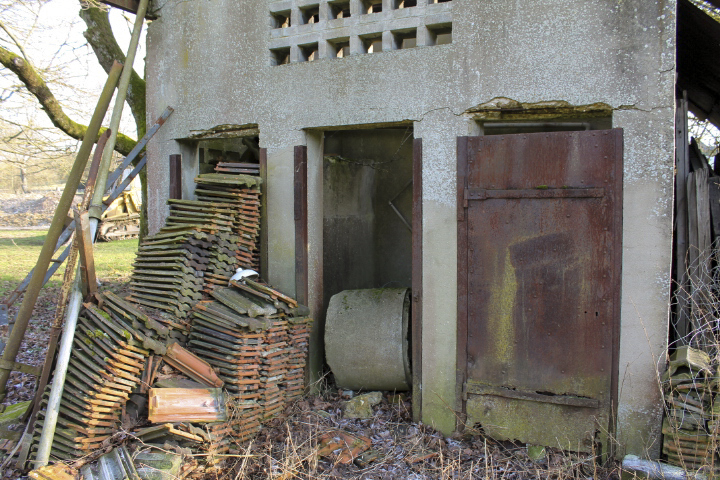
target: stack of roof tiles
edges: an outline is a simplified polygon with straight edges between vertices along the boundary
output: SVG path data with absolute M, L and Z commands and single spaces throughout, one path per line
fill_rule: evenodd
M 167 338 L 169 331 L 112 293 L 104 293 L 100 298 L 100 306 L 86 303 L 79 319 L 60 404 L 58 421 L 51 449 L 51 456 L 61 459 L 69 459 L 85 455 L 102 448 L 102 442 L 118 431 L 125 406 L 131 392 L 139 386 L 147 357 L 151 348 L 162 349 L 164 344 L 157 340 Z M 43 408 L 35 425 L 32 453 L 34 454 L 45 417 Z M 42 400 L 46 408 L 47 396 Z
M 289 384 L 288 375 L 292 373 L 292 399 L 301 393 L 304 371 L 304 359 L 307 353 L 307 342 L 303 343 L 303 333 L 297 334 L 307 328 L 308 319 L 297 315 L 301 313 L 295 301 L 264 285 L 250 280 L 233 282 L 231 287 L 215 289 L 212 293 L 213 300 L 199 302 L 194 309 L 188 348 L 215 368 L 218 375 L 225 383 L 225 388 L 233 398 L 236 411 L 231 421 L 233 442 L 240 442 L 250 438 L 260 429 L 260 423 L 281 412 L 288 399 L 286 388 Z M 224 438 L 217 438 L 217 451 L 222 452 L 231 449 L 231 442 L 222 443 Z
M 304 379 L 307 353 L 308 349 L 310 333 L 310 325 L 305 318 L 289 318 L 288 335 L 288 341 L 289 351 L 286 357 L 287 361 L 287 372 L 281 386 L 288 402 L 299 398 L 304 394 Z
M 189 326 L 185 321 L 194 304 L 202 298 L 203 274 L 209 261 L 207 256 L 215 237 L 192 226 L 165 226 L 157 234 L 145 239 L 139 247 L 130 281 L 131 300 L 139 304 L 165 311 L 174 316 L 175 320 L 167 319 L 168 325 L 186 332 Z
M 166 403 L 187 391 L 188 401 L 197 400 L 199 392 L 224 391 L 223 401 L 218 403 L 217 419 L 202 423 L 202 429 L 187 421 L 159 420 L 166 412 L 155 404 L 155 420 L 161 424 L 138 429 L 136 435 L 145 441 L 168 438 L 203 449 L 214 464 L 213 455 L 237 451 L 235 446 L 255 436 L 264 421 L 281 412 L 287 401 L 302 395 L 309 333 L 308 311 L 294 300 L 264 284 L 247 278 L 237 281 L 229 281 L 238 268 L 259 269 L 259 177 L 216 173 L 197 176 L 196 200 L 169 200 L 170 212 L 166 225 L 156 234 L 146 238 L 138 248 L 126 301 L 111 293 L 97 294 L 94 303 L 87 303 L 80 317 L 52 452 L 56 458 L 69 459 L 103 448 L 103 442 L 120 429 L 121 417 L 132 394 L 150 394 Z M 168 375 L 155 381 L 163 362 L 209 388 L 169 387 Z M 41 426 L 45 416 L 42 411 L 37 423 Z
M 259 208 L 260 202 L 259 177 L 252 176 L 214 173 L 201 175 L 195 178 L 197 200 L 169 199 L 170 212 L 165 225 L 158 233 L 144 240 L 138 250 L 131 282 L 132 300 L 143 305 L 163 310 L 177 317 L 174 327 L 187 332 L 188 325 L 184 322 L 194 304 L 214 288 L 227 285 L 229 280 L 239 267 L 259 270 Z
M 713 398 L 718 390 L 717 379 L 709 357 L 705 352 L 686 346 L 681 346 L 671 355 L 669 368 L 662 378 L 666 404 L 666 417 L 663 423 L 663 453 L 667 456 L 668 462 L 686 468 L 696 468 L 720 464 L 720 459 L 716 455 L 712 440 L 720 431 L 720 423 L 716 422 L 720 411 L 713 410 Z
M 260 165 L 255 163 L 224 162 L 220 162 L 215 166 L 215 171 L 219 173 L 234 173 L 241 174 L 260 175 Z
M 259 271 L 260 255 L 259 250 L 260 214 L 260 177 L 240 174 L 211 173 L 200 175 L 194 179 L 197 184 L 195 192 L 198 201 L 221 205 L 226 210 L 233 210 L 231 233 L 235 234 L 238 238 L 234 252 L 239 267 Z

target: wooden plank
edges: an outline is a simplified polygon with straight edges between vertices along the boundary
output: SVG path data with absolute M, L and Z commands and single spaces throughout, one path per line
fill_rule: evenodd
M 308 215 L 307 206 L 307 146 L 295 146 L 294 153 L 294 208 L 295 230 L 295 252 L 296 298 L 299 303 L 307 306 L 308 298 L 308 233 L 307 219 Z
M 613 318 L 621 319 L 622 254 L 623 208 L 617 208 L 614 212 L 614 233 L 613 244 L 619 247 L 612 250 L 614 254 L 612 276 L 612 283 L 618 286 L 613 292 Z M 613 190 L 609 193 L 614 196 L 617 205 L 623 205 L 623 181 L 624 133 L 622 129 L 613 129 L 612 134 L 615 138 L 615 158 L 621 160 L 614 162 L 614 182 L 608 186 Z M 620 334 L 620 322 L 612 322 L 612 335 L 613 351 L 611 389 L 611 399 L 616 404 L 619 397 Z M 612 459 L 616 454 L 616 442 L 610 442 L 607 449 L 602 452 L 603 463 L 608 460 L 608 454 Z M 615 437 L 617 428 L 617 416 L 613 414 L 608 427 L 608 437 Z
M 716 177 L 709 178 L 709 195 L 712 230 L 711 229 L 713 243 L 720 235 L 720 179 Z
M 179 154 L 174 154 L 169 156 L 169 199 L 182 199 L 182 156 Z
M 8 370 L 15 371 L 36 376 L 39 376 L 41 372 L 41 368 L 39 367 L 24 364 L 20 363 L 7 361 L 0 358 L 0 367 Z
M 457 142 L 457 260 L 457 349 L 456 372 L 456 411 L 460 412 L 456 426 L 459 431 L 463 430 L 466 416 L 466 403 L 462 390 L 467 377 L 467 347 L 468 315 L 468 242 L 466 206 L 464 198 L 464 194 L 467 184 L 469 137 L 458 137 Z
M 149 388 L 148 419 L 151 423 L 180 422 L 222 422 L 227 420 L 227 412 L 223 393 L 221 388 L 197 388 L 193 389 L 187 388 Z
M 139 0 L 99 0 L 103 3 L 110 6 L 115 7 L 130 13 L 136 14 L 139 4 Z M 153 20 L 157 18 L 155 14 L 148 9 L 148 11 L 144 17 L 149 20 Z
M 97 292 L 97 280 L 95 271 L 93 251 L 93 245 L 90 227 L 90 219 L 88 211 L 80 212 L 76 209 L 74 213 L 76 229 L 76 236 L 78 243 L 78 250 L 80 262 L 80 268 L 83 296 L 85 298 Z
M 704 342 L 710 342 L 711 335 L 704 322 L 698 320 L 709 313 L 709 307 L 713 302 L 711 288 L 712 281 L 711 268 L 711 226 L 709 198 L 709 169 L 705 168 L 695 173 L 697 224 L 697 237 L 698 259 L 697 278 L 699 283 L 695 286 L 698 292 L 693 291 L 694 305 L 697 309 L 696 321 L 703 330 L 701 336 Z
M 467 382 L 466 393 L 469 394 L 495 396 L 546 403 L 571 406 L 583 408 L 599 408 L 599 401 L 595 399 L 579 397 L 570 395 L 547 395 L 533 392 L 514 390 L 506 388 L 488 385 L 468 380 Z
M 423 202 L 422 191 L 422 139 L 413 139 L 413 172 L 412 195 L 413 199 L 412 222 L 412 310 L 411 323 L 412 384 L 413 398 L 413 420 L 419 422 L 422 418 L 422 307 L 423 303 L 422 286 L 422 267 L 423 257 L 422 252 Z
M 697 330 L 699 326 L 695 321 L 695 315 L 698 313 L 696 299 L 696 288 L 699 284 L 698 267 L 699 250 L 698 247 L 698 223 L 697 200 L 696 172 L 691 172 L 687 178 L 686 187 L 687 195 L 688 233 L 687 268 L 689 279 L 689 283 L 686 288 L 689 294 L 689 329 Z M 693 336 L 695 347 L 698 340 Z
M 698 218 L 697 222 L 698 226 L 698 246 L 702 269 L 706 280 L 710 282 L 710 271 L 711 267 L 710 263 L 711 235 L 710 203 L 709 192 L 709 182 L 708 169 L 704 169 L 696 173 L 696 192 L 697 210 Z
M 686 338 L 689 332 L 689 304 L 688 291 L 689 287 L 687 272 L 688 238 L 688 214 L 687 181 L 689 170 L 687 131 L 687 99 L 683 98 L 678 100 L 675 119 L 675 159 L 676 165 L 675 194 L 676 198 L 675 207 L 675 257 L 674 261 L 675 273 L 675 283 L 674 288 L 675 306 L 674 310 L 676 335 L 678 339 Z

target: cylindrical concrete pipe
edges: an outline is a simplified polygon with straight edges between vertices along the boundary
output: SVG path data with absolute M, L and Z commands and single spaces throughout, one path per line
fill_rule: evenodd
M 409 390 L 411 385 L 411 372 L 409 356 L 409 339 L 410 289 L 370 289 L 368 290 L 346 290 L 331 297 L 326 317 L 325 332 L 326 360 L 333 373 L 338 387 L 356 390 L 381 390 L 402 391 Z

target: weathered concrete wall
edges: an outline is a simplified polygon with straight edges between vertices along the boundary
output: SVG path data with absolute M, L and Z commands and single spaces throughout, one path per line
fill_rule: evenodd
M 424 189 L 423 418 L 447 432 L 454 427 L 455 385 L 456 267 L 455 136 L 477 132 L 466 110 L 500 96 L 523 102 L 567 101 L 574 106 L 602 102 L 613 107 L 613 126 L 625 129 L 623 280 L 620 361 L 619 439 L 629 452 L 658 454 L 659 395 L 655 380 L 655 362 L 662 354 L 667 334 L 667 308 L 671 245 L 675 0 L 651 2 L 520 0 L 511 3 L 462 0 L 413 8 L 359 16 L 359 0 L 351 0 L 352 17 L 328 21 L 323 0 L 319 24 L 299 26 L 296 0 L 271 1 L 227 0 L 204 2 L 165 1 L 148 33 L 148 119 L 156 118 L 168 104 L 177 110 L 149 145 L 150 229 L 158 230 L 166 213 L 167 155 L 183 150 L 177 140 L 189 137 L 190 132 L 223 124 L 259 124 L 261 146 L 268 148 L 268 204 L 270 251 L 270 281 L 289 293 L 294 293 L 293 146 L 315 142 L 309 160 L 314 184 L 320 183 L 317 163 L 322 160 L 315 133 L 333 127 L 413 121 L 415 136 L 423 139 Z M 418 45 L 428 45 L 428 23 L 452 21 L 453 43 L 363 55 L 360 34 L 382 32 L 383 46 L 392 45 L 392 29 L 409 25 L 418 27 Z M 291 59 L 298 60 L 298 45 L 318 41 L 320 60 L 271 66 L 270 48 L 291 46 Z M 270 30 L 270 11 L 291 8 L 295 27 Z M 328 38 L 349 37 L 351 56 L 330 60 Z M 315 227 L 322 200 L 315 191 L 309 202 Z M 322 242 L 311 240 L 311 258 L 318 262 Z M 311 274 L 322 270 L 311 264 Z
M 396 197 L 394 203 L 407 221 L 412 223 L 412 186 L 407 184 L 412 178 L 412 126 L 395 129 L 373 129 L 327 132 L 324 153 L 331 156 L 324 160 L 325 180 L 324 216 L 326 220 L 325 249 L 326 264 L 325 271 L 326 288 L 324 294 L 326 305 L 332 295 L 346 289 L 392 287 L 411 287 L 412 248 L 411 233 L 387 202 Z M 335 265 L 336 273 L 329 275 L 328 267 L 335 257 L 341 264 L 349 255 L 337 255 L 338 248 L 355 257 L 354 264 L 365 264 L 356 271 Z M 343 227 L 331 228 L 330 221 L 337 223 L 351 221 L 364 223 L 363 235 L 353 233 Z M 364 282 L 346 285 L 359 275 Z M 328 241 L 335 246 L 329 249 Z
M 357 164 L 333 161 L 325 162 L 323 183 L 324 187 L 323 204 L 324 223 L 323 228 L 323 252 L 324 306 L 329 303 L 330 297 L 343 290 L 373 288 L 375 272 L 373 239 L 375 231 L 375 216 L 373 210 L 372 194 L 375 181 L 375 171 Z

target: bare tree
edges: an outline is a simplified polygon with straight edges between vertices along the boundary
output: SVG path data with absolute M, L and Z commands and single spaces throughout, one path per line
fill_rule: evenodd
M 38 11 L 50 0 L 0 0 L 0 63 L 16 80 L 10 85 L 4 85 L 0 91 L 0 110 L 6 112 L 6 104 L 10 104 L 14 96 L 29 99 L 41 108 L 56 130 L 62 132 L 66 138 L 81 140 L 88 127 L 77 119 L 90 116 L 73 99 L 98 96 L 89 94 L 73 83 L 73 69 L 78 65 L 61 65 L 59 52 L 73 47 L 60 40 L 57 45 L 50 45 L 55 53 L 39 67 L 30 57 L 27 39 L 42 26 L 38 24 Z M 108 72 L 114 60 L 124 63 L 126 57 L 115 39 L 109 19 L 107 7 L 92 0 L 81 0 L 78 4 L 79 15 L 86 27 L 84 36 L 99 64 Z M 126 98 L 139 138 L 145 134 L 145 82 L 134 70 Z M 118 133 L 115 150 L 126 156 L 136 144 L 136 140 L 125 134 Z M 141 234 L 146 233 L 146 209 L 147 201 L 143 201 L 143 211 L 141 217 Z M 145 174 L 141 174 L 144 200 L 146 196 Z M 31 130 L 30 125 L 22 125 L 24 133 Z M 3 120 L 16 121 L 3 114 Z M 26 138 L 23 134 L 16 138 Z
M 31 121 L 21 124 L 2 119 L 0 123 L 0 164 L 8 165 L 14 167 L 19 171 L 20 181 L 20 187 L 23 193 L 30 193 L 28 178 L 44 171 L 52 170 L 60 177 L 64 177 L 67 173 L 67 165 L 64 161 L 72 152 L 72 145 L 57 141 L 55 133 L 48 129 L 36 125 Z

